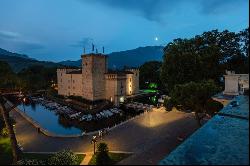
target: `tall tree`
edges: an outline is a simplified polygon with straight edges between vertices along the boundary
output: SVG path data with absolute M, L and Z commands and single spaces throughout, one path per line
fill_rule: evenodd
M 227 30 L 220 32 L 217 30 L 212 30 L 196 36 L 190 39 L 176 39 L 169 43 L 164 49 L 163 62 L 161 70 L 161 79 L 168 91 L 170 91 L 176 84 L 180 84 L 187 83 L 191 81 L 197 82 L 198 81 L 212 79 L 216 82 L 219 83 L 221 77 L 225 74 L 225 70 L 231 69 L 237 72 L 243 72 L 248 65 L 249 58 L 247 57 L 248 53 L 245 48 L 248 48 L 249 39 L 248 41 L 248 30 L 243 31 L 239 33 L 231 32 Z
M 201 125 L 201 119 L 202 121 L 204 115 L 206 114 L 210 114 L 211 112 L 205 108 L 207 108 L 207 103 L 212 96 L 221 90 L 215 85 L 213 81 L 209 80 L 211 81 L 203 81 L 198 83 L 192 82 L 188 82 L 190 83 L 176 85 L 171 91 L 170 96 L 170 98 L 168 102 L 165 103 L 168 104 L 164 106 L 168 107 L 170 104 L 172 108 L 174 105 L 176 107 L 180 107 L 180 109 L 187 110 L 191 110 L 195 112 L 195 114 L 198 124 Z M 171 108 L 167 108 L 167 109 L 171 109 Z
M 1 93 L 0 96 L 0 110 L 4 120 L 6 128 L 7 128 L 11 144 L 13 160 L 13 164 L 17 164 L 17 160 L 18 161 L 20 157 L 19 156 L 19 152 L 20 154 L 18 147 L 16 137 L 14 131 L 13 126 L 10 120 L 9 113 L 10 109 L 9 111 L 6 107 L 6 102 L 7 102 L 4 97 L 3 97 Z

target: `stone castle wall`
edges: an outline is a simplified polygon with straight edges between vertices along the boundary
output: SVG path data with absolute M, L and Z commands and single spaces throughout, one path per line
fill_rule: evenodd
M 87 55 L 82 55 L 82 71 L 78 70 L 78 72 L 76 75 L 76 69 L 57 69 L 58 89 L 58 94 L 66 96 L 72 95 L 77 96 L 81 96 L 86 99 L 91 101 L 100 100 L 106 99 L 113 102 L 117 104 L 121 98 L 125 98 L 126 96 L 133 95 L 139 93 L 139 69 L 129 69 L 124 72 L 120 73 L 112 73 L 114 74 L 109 73 L 107 68 L 108 60 L 107 62 L 108 57 L 104 55 L 100 54 L 89 54 Z
M 83 80 L 83 96 L 85 99 L 92 100 L 98 100 L 105 99 L 105 77 L 104 75 L 107 71 L 107 56 L 101 55 L 86 55 L 82 56 L 82 66 L 83 70 L 82 74 Z
M 67 73 L 75 70 L 71 69 L 57 69 L 57 73 L 58 87 L 58 94 L 61 95 L 68 96 L 72 95 L 77 96 L 82 96 L 82 87 L 83 89 L 82 80 L 82 75 L 80 74 L 67 74 Z
M 132 72 L 134 74 L 127 74 L 126 86 L 127 86 L 126 94 L 128 95 L 132 95 L 140 93 L 139 92 L 139 69 L 127 69 L 126 71 Z

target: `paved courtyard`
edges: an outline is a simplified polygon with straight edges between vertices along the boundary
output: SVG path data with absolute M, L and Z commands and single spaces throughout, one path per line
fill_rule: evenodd
M 157 164 L 164 156 L 172 151 L 175 147 L 181 143 L 176 139 L 180 135 L 186 137 L 193 133 L 198 127 L 197 123 L 194 117 L 191 113 L 185 113 L 177 111 L 165 112 L 167 111 L 154 109 L 154 111 L 145 113 L 130 121 L 122 125 L 115 128 L 109 132 L 109 134 L 104 136 L 103 140 L 98 140 L 98 142 L 102 141 L 108 144 L 110 151 L 120 151 L 133 152 L 134 154 L 130 157 L 120 162 L 119 164 Z M 57 138 L 49 137 L 37 132 L 35 128 L 20 115 L 16 111 L 12 111 L 11 114 L 16 120 L 16 134 L 18 140 L 24 148 L 24 151 L 33 152 L 54 152 L 62 149 L 69 148 L 76 152 L 80 152 L 89 153 L 93 151 L 93 145 L 90 143 L 92 136 L 85 136 L 77 138 Z

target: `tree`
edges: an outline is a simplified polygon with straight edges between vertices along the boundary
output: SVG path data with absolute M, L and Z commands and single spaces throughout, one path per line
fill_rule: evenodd
M 96 164 L 99 165 L 105 165 L 110 164 L 111 160 L 108 154 L 109 150 L 108 151 L 108 147 L 106 143 L 99 143 L 97 147 L 96 160 Z
M 212 99 L 208 99 L 208 100 L 205 105 L 205 109 L 207 113 L 211 116 L 213 116 L 220 110 L 224 107 L 222 103 L 219 102 Z
M 13 164 L 17 164 L 17 160 L 18 161 L 20 157 L 19 154 L 20 152 L 18 148 L 16 137 L 14 131 L 13 126 L 10 120 L 9 114 L 9 110 L 7 110 L 6 105 L 6 101 L 2 95 L 0 93 L 0 110 L 4 120 L 6 128 L 7 128 L 9 137 L 10 139 L 12 151 L 13 160 Z
M 241 54 L 235 56 L 228 60 L 227 68 L 230 69 L 234 70 L 237 73 L 249 73 L 249 28 L 246 28 L 238 33 L 237 35 L 239 42 Z
M 198 83 L 192 82 L 188 82 L 190 83 L 176 85 L 174 88 L 170 93 L 171 100 L 168 101 L 168 105 L 170 104 L 169 102 L 171 101 L 171 106 L 179 107 L 184 110 L 191 110 L 195 112 L 195 114 L 198 124 L 201 125 L 201 121 L 203 118 L 205 114 L 209 114 L 212 112 L 207 108 L 210 108 L 207 103 L 212 96 L 221 90 L 215 85 L 213 81 L 204 81 Z M 167 108 L 168 110 L 172 108 Z
M 165 87 L 168 92 L 173 89 L 176 84 L 183 84 L 187 83 L 191 81 L 198 82 L 202 80 L 207 80 L 211 79 L 219 84 L 220 78 L 225 74 L 225 70 L 231 69 L 236 71 L 236 73 L 246 73 L 249 65 L 248 52 L 247 50 L 249 41 L 248 37 L 249 35 L 247 29 L 239 33 L 231 32 L 227 30 L 220 32 L 217 30 L 213 30 L 211 31 L 205 32 L 202 34 L 189 39 L 175 39 L 167 45 L 164 49 L 163 62 L 162 64 L 160 77 Z
M 140 88 L 148 88 L 148 86 L 150 83 L 154 83 L 158 85 L 160 85 L 161 84 L 160 79 L 160 71 L 161 65 L 162 63 L 158 61 L 149 61 L 140 66 L 140 75 L 139 79 Z
M 47 68 L 43 66 L 38 65 L 34 65 L 22 70 L 22 71 L 18 73 L 18 76 L 26 86 L 25 89 L 29 89 L 30 91 L 34 91 L 43 89 L 47 89 L 51 86 L 52 82 L 55 83 L 56 83 L 57 79 L 56 74 L 56 68 Z
M 16 89 L 16 84 L 17 78 L 15 74 L 15 73 L 12 72 L 11 68 L 8 63 L 1 61 L 0 62 L 0 89 Z
M 76 165 L 78 164 L 78 160 L 79 160 L 77 155 L 75 155 L 72 151 L 68 150 L 63 150 L 59 152 L 58 152 L 55 154 L 50 158 L 49 157 L 48 164 L 51 165 Z

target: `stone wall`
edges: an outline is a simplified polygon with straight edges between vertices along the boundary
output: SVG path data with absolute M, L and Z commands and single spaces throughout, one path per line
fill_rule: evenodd
M 239 95 L 239 93 L 243 92 L 248 89 L 249 89 L 249 74 L 236 74 L 233 72 L 228 72 L 227 70 L 227 75 L 224 75 L 225 81 L 225 89 L 223 93 L 229 95 Z
M 125 97 L 126 95 L 126 75 L 108 74 L 105 75 L 106 83 L 106 89 L 105 87 L 106 95 L 106 99 L 112 102 L 116 105 L 120 104 L 119 103 L 120 97 Z
M 57 73 L 58 87 L 58 94 L 61 95 L 68 96 L 72 95 L 77 96 L 82 96 L 82 88 L 83 90 L 82 81 L 82 75 L 80 74 L 68 74 L 68 72 L 72 72 L 76 70 L 77 69 L 57 69 Z

